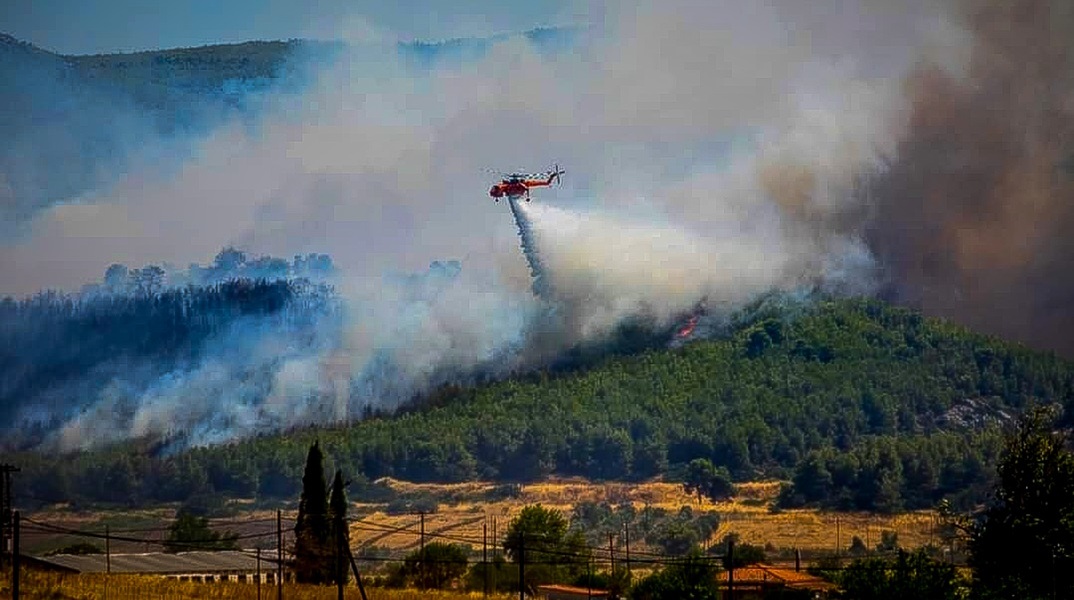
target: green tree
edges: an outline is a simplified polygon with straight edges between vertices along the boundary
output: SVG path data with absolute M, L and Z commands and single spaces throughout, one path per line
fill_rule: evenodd
M 212 530 L 209 526 L 207 518 L 198 516 L 181 510 L 177 515 L 176 519 L 169 528 L 169 532 L 163 546 L 166 552 L 181 552 L 203 550 L 233 550 L 238 549 L 237 541 L 238 535 L 229 531 L 222 534 Z
M 878 553 L 888 553 L 896 551 L 900 549 L 897 531 L 886 530 L 881 532 L 881 539 L 878 543 L 875 548 Z
M 864 541 L 859 536 L 855 535 L 852 539 L 851 543 L 848 549 L 848 554 L 857 557 L 865 556 L 869 551 Z
M 561 579 L 572 579 L 583 571 L 588 559 L 588 552 L 582 532 L 570 531 L 567 519 L 559 511 L 545 508 L 538 504 L 525 507 L 509 525 L 503 545 L 505 552 L 509 559 L 516 563 L 523 559 L 526 564 L 526 584 L 530 587 Z
M 731 564 L 730 550 L 732 542 L 734 543 L 733 558 L 733 566 L 737 568 L 765 562 L 767 558 L 765 551 L 763 547 L 740 542 L 740 536 L 736 533 L 732 532 L 725 535 L 721 543 L 710 550 L 723 554 L 723 566 L 725 569 L 730 568 Z
M 714 600 L 718 597 L 717 582 L 717 571 L 714 560 L 701 554 L 696 548 L 686 557 L 676 561 L 663 569 L 639 581 L 632 590 L 630 596 L 631 600 L 662 600 L 671 598 L 685 600 Z
M 701 541 L 698 529 L 692 522 L 681 519 L 668 519 L 653 530 L 647 539 L 652 539 L 662 552 L 669 555 L 680 556 L 685 555 Z
M 465 587 L 472 592 L 483 592 L 487 587 L 490 591 L 507 592 L 516 592 L 518 587 L 518 570 L 516 566 L 507 562 L 501 554 L 497 553 L 487 563 L 475 562 L 467 573 Z
M 467 572 L 468 556 L 467 548 L 460 544 L 451 544 L 439 542 L 433 542 L 428 544 L 422 549 L 415 550 L 405 557 L 403 571 L 410 582 L 424 589 L 446 589 L 456 580 Z
M 324 584 L 333 581 L 334 564 L 328 510 L 327 485 L 325 478 L 323 464 L 324 458 L 318 442 L 314 442 L 308 452 L 303 479 L 303 489 L 300 499 L 298 515 L 294 529 L 295 541 L 294 566 L 297 580 L 302 583 Z
M 686 493 L 696 493 L 700 505 L 703 496 L 715 501 L 731 497 L 735 490 L 725 467 L 716 468 L 710 460 L 702 458 L 692 460 L 688 463 L 683 484 Z
M 998 479 L 993 503 L 970 529 L 970 564 L 974 573 L 974 593 L 981 598 L 1074 598 L 1074 580 L 1069 576 L 1074 570 L 1074 512 L 1074 453 L 1070 450 L 1070 433 L 1055 430 L 1055 413 L 1043 408 L 1033 408 L 1021 418 L 1016 430 L 1008 438 L 998 466 Z
M 896 558 L 863 558 L 855 560 L 844 571 L 839 580 L 847 600 L 899 600 L 910 598 L 925 600 L 957 600 L 963 597 L 963 584 L 954 565 L 932 559 L 923 549 L 911 553 L 900 550 Z

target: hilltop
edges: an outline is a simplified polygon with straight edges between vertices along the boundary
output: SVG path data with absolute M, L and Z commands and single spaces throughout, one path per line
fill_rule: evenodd
M 140 160 L 156 158 L 163 152 L 182 156 L 191 143 L 225 123 L 255 124 L 275 100 L 305 92 L 321 70 L 350 47 L 342 42 L 308 40 L 262 41 L 94 55 L 61 55 L 0 32 L 0 104 L 6 108 L 0 114 L 0 193 L 0 235 L 14 233 L 25 227 L 39 211 L 102 187 Z M 402 64 L 423 68 L 481 57 L 497 41 L 511 37 L 507 36 L 452 40 L 433 43 L 401 43 L 386 50 L 398 56 Z M 538 29 L 519 34 L 544 52 L 555 52 L 571 43 L 574 29 Z
M 320 440 L 332 464 L 355 476 L 354 497 L 383 499 L 391 491 L 371 481 L 387 476 L 416 482 L 535 481 L 552 476 L 582 476 L 598 480 L 633 481 L 671 477 L 690 459 L 707 458 L 727 468 L 737 481 L 777 477 L 795 482 L 780 499 L 787 506 L 809 504 L 848 509 L 889 511 L 932 506 L 943 497 L 965 506 L 981 501 L 991 484 L 1001 429 L 1006 420 L 1029 404 L 1074 401 L 1074 365 L 1051 354 L 1040 353 L 875 300 L 855 299 L 797 303 L 761 302 L 738 315 L 725 335 L 675 348 L 651 349 L 635 355 L 605 358 L 590 368 L 559 372 L 540 372 L 475 387 L 445 387 L 393 414 L 372 414 L 352 425 L 290 432 L 174 454 L 153 456 L 152 448 L 127 443 L 105 451 L 62 456 L 23 455 L 17 459 L 23 467 L 22 488 L 40 502 L 80 500 L 131 503 L 180 501 L 196 494 L 292 499 L 297 496 L 303 458 L 310 442 Z

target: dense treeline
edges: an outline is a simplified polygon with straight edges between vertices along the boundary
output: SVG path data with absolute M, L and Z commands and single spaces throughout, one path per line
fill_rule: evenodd
M 249 319 L 268 319 L 297 332 L 312 327 L 316 321 L 335 310 L 330 288 L 302 281 L 237 279 L 209 286 L 163 289 L 157 278 L 150 277 L 128 293 L 72 296 L 47 292 L 19 301 L 10 298 L 0 299 L 0 415 L 8 424 L 34 422 L 30 414 L 14 415 L 18 411 L 56 411 L 73 408 L 76 398 L 94 398 L 121 373 L 126 380 L 150 380 L 196 360 L 208 341 L 227 333 L 232 327 Z M 34 441 L 24 430 L 21 436 L 10 437 L 5 445 Z M 40 423 L 45 431 L 51 423 Z
M 450 482 L 478 478 L 524 482 L 552 475 L 578 475 L 607 480 L 642 479 L 678 471 L 691 460 L 704 457 L 739 481 L 763 476 L 792 479 L 782 502 L 884 511 L 929 506 L 944 497 L 959 505 L 980 501 L 992 480 L 1001 423 L 1028 404 L 1074 401 L 1074 367 L 1069 362 L 989 338 L 873 300 L 821 302 L 799 309 L 755 307 L 732 325 L 725 338 L 609 360 L 590 370 L 557 375 L 541 373 L 477 388 L 441 390 L 430 405 L 393 416 L 370 413 L 364 421 L 337 429 L 293 432 L 153 459 L 128 447 L 62 458 L 26 457 L 22 482 L 40 500 L 172 501 L 198 492 L 285 499 L 296 495 L 305 449 L 316 438 L 347 476 Z

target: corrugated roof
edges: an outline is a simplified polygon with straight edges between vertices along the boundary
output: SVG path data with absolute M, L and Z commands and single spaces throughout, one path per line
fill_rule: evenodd
M 111 573 L 176 574 L 188 573 L 247 572 L 255 572 L 257 568 L 257 558 L 253 553 L 244 551 L 194 551 L 177 553 L 112 554 L 111 559 Z M 107 559 L 104 554 L 82 555 L 59 555 L 36 557 L 40 561 L 84 573 L 102 573 L 107 571 Z M 261 570 L 270 570 L 275 563 L 270 563 L 268 553 L 262 553 Z

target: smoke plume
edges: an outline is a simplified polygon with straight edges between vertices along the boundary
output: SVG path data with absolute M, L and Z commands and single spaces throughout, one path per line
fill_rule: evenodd
M 927 63 L 914 70 L 904 83 L 910 105 L 907 127 L 897 149 L 897 158 L 870 187 L 876 207 L 867 231 L 869 244 L 882 264 L 889 294 L 895 299 L 982 330 L 1074 355 L 1074 244 L 1069 233 L 1074 223 L 1074 8 L 1067 1 L 1031 0 L 1024 2 L 965 2 L 965 22 L 973 34 L 972 55 L 962 71 L 949 72 Z
M 99 276 L 110 263 L 180 265 L 205 262 L 226 244 L 274 257 L 326 253 L 340 270 L 335 284 L 341 308 L 296 342 L 288 329 L 249 321 L 209 344 L 194 362 L 161 373 L 159 368 L 106 369 L 107 385 L 67 406 L 59 393 L 22 412 L 59 422 L 58 447 L 87 447 L 128 436 L 189 434 L 188 443 L 210 443 L 281 427 L 357 418 L 366 407 L 391 408 L 438 385 L 495 377 L 536 366 L 578 343 L 604 339 L 623 321 L 640 317 L 667 326 L 699 306 L 723 315 L 770 291 L 882 294 L 982 329 L 1072 353 L 1072 243 L 1065 233 L 1074 218 L 1073 8 L 1055 0 L 884 3 L 878 0 L 761 3 L 672 1 L 608 5 L 563 48 L 546 48 L 525 36 L 503 36 L 445 63 L 403 61 L 395 47 L 352 43 L 333 60 L 312 60 L 313 84 L 301 95 L 266 96 L 253 123 L 237 121 L 216 128 L 181 154 L 162 142 L 157 159 L 169 167 L 112 173 L 72 202 L 38 204 L 21 237 L 0 241 L 0 293 L 29 294 L 44 287 L 72 289 Z M 539 169 L 555 159 L 570 170 L 561 187 L 536 191 L 531 203 L 509 202 L 515 226 L 485 192 L 485 169 Z M 63 180 L 64 164 L 47 165 Z

